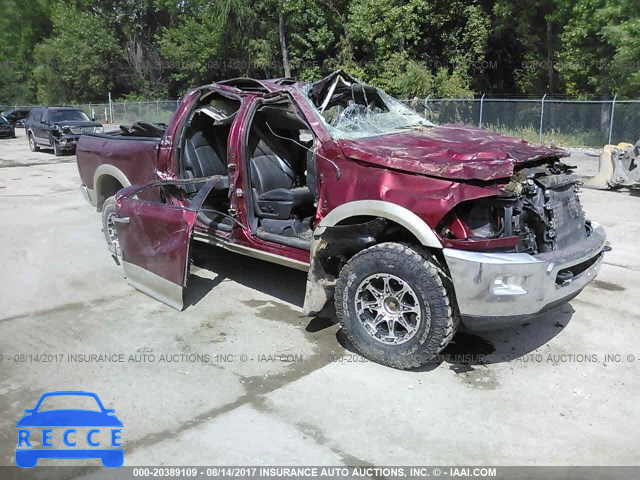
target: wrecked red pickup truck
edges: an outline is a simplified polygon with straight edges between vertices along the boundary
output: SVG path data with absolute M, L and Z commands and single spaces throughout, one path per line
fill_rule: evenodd
M 103 214 L 104 231 L 112 250 L 120 255 L 129 284 L 180 310 L 183 306 L 183 289 L 188 286 L 191 241 L 201 242 L 308 272 L 304 310 L 307 315 L 316 315 L 333 295 L 338 318 L 348 338 L 365 357 L 396 368 L 413 368 L 432 360 L 451 339 L 460 323 L 472 330 L 491 329 L 521 322 L 572 299 L 596 276 L 606 247 L 604 228 L 586 219 L 578 197 L 579 180 L 560 160 L 566 153 L 476 129 L 457 126 L 435 126 L 377 88 L 366 85 L 340 71 L 312 85 L 287 79 L 270 81 L 235 79 L 202 87 L 188 93 L 165 131 L 143 123 L 116 133 L 83 136 L 77 148 L 78 166 L 86 196 Z

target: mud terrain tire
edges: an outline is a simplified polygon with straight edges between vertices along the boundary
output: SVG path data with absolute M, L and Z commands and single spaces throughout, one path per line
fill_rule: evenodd
M 453 294 L 448 291 L 448 282 L 442 269 L 426 250 L 416 246 L 396 243 L 382 243 L 364 250 L 353 256 L 340 272 L 335 291 L 335 308 L 341 326 L 348 339 L 363 356 L 378 363 L 400 369 L 416 368 L 432 361 L 451 340 L 458 327 L 459 319 Z M 390 323 L 379 318 L 398 318 L 402 316 L 392 327 Z M 411 313 L 401 313 L 408 309 Z M 378 320 L 378 326 L 372 326 Z

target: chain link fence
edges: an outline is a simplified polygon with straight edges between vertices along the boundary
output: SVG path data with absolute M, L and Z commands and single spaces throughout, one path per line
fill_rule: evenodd
M 545 97 L 536 99 L 519 99 L 487 98 L 483 96 L 475 99 L 431 98 L 406 100 L 402 101 L 431 121 L 438 124 L 455 123 L 481 127 L 533 142 L 571 147 L 601 147 L 607 143 L 634 142 L 640 138 L 640 100 L 592 100 L 586 101 L 553 99 Z M 155 100 L 157 101 L 92 103 L 76 105 L 90 117 L 107 124 L 131 124 L 139 120 L 155 123 L 168 123 L 173 113 L 179 105 L 179 100 Z M 0 111 L 11 108 L 17 108 L 21 106 L 0 106 Z
M 73 105 L 66 105 L 79 108 L 86 113 L 89 118 L 94 118 L 101 123 L 118 125 L 123 124 L 132 124 L 137 121 L 142 120 L 151 123 L 168 123 L 172 115 L 180 104 L 180 100 L 157 100 L 155 101 L 146 101 L 134 102 L 126 101 L 122 102 L 77 104 Z M 30 105 L 0 105 L 0 111 L 12 109 L 28 109 L 33 107 Z
M 168 123 L 172 115 L 180 104 L 180 100 L 156 100 L 158 101 L 122 102 L 102 103 L 81 104 L 76 106 L 82 109 L 88 116 L 104 123 L 117 125 L 124 124 L 131 125 L 137 121 L 141 120 L 151 123 Z
M 513 99 L 487 98 L 483 97 L 473 99 L 446 99 L 432 98 L 405 100 L 405 104 L 415 109 L 427 119 L 438 124 L 453 123 L 477 126 L 534 142 L 573 147 L 601 147 L 607 143 L 634 142 L 640 138 L 640 100 L 591 100 L 585 101 L 552 99 L 544 97 L 539 99 Z

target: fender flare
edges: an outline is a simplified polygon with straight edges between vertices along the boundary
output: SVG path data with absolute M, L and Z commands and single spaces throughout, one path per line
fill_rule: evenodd
M 93 186 L 93 196 L 95 197 L 96 207 L 98 211 L 101 211 L 102 205 L 105 200 L 103 192 L 98 190 L 100 179 L 107 177 L 115 179 L 121 184 L 123 188 L 130 186 L 131 183 L 123 172 L 115 166 L 107 164 L 103 164 L 98 167 L 94 173 Z
M 337 225 L 340 222 L 351 217 L 358 216 L 366 216 L 381 217 L 394 222 L 402 226 L 412 233 L 420 242 L 423 246 L 432 248 L 443 249 L 442 245 L 438 238 L 429 225 L 417 215 L 413 212 L 402 206 L 389 202 L 378 200 L 360 200 L 344 204 L 332 210 L 319 224 L 314 232 L 314 237 L 323 234 L 324 228 Z
M 106 175 L 114 178 L 119 181 L 123 188 L 131 185 L 131 183 L 123 172 L 115 166 L 107 164 L 103 164 L 98 167 L 94 173 L 93 186 L 97 193 L 100 194 L 97 190 L 100 178 Z
M 404 207 L 393 203 L 377 200 L 360 200 L 344 204 L 331 211 L 318 225 L 314 230 L 310 255 L 310 267 L 307 277 L 305 297 L 303 308 L 303 313 L 308 316 L 315 316 L 322 310 L 333 294 L 336 278 L 325 271 L 315 254 L 321 242 L 321 238 L 327 228 L 335 226 L 342 221 L 357 216 L 380 217 L 401 225 L 414 235 L 423 246 L 438 249 L 443 249 L 441 242 L 428 224 L 414 213 Z

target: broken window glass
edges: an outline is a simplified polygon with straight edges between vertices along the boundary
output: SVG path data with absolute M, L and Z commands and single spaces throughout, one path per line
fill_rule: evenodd
M 387 134 L 410 130 L 427 128 L 434 125 L 400 102 L 379 89 L 359 82 L 343 72 L 339 71 L 308 87 L 307 94 L 312 104 L 324 120 L 332 139 L 354 139 Z

